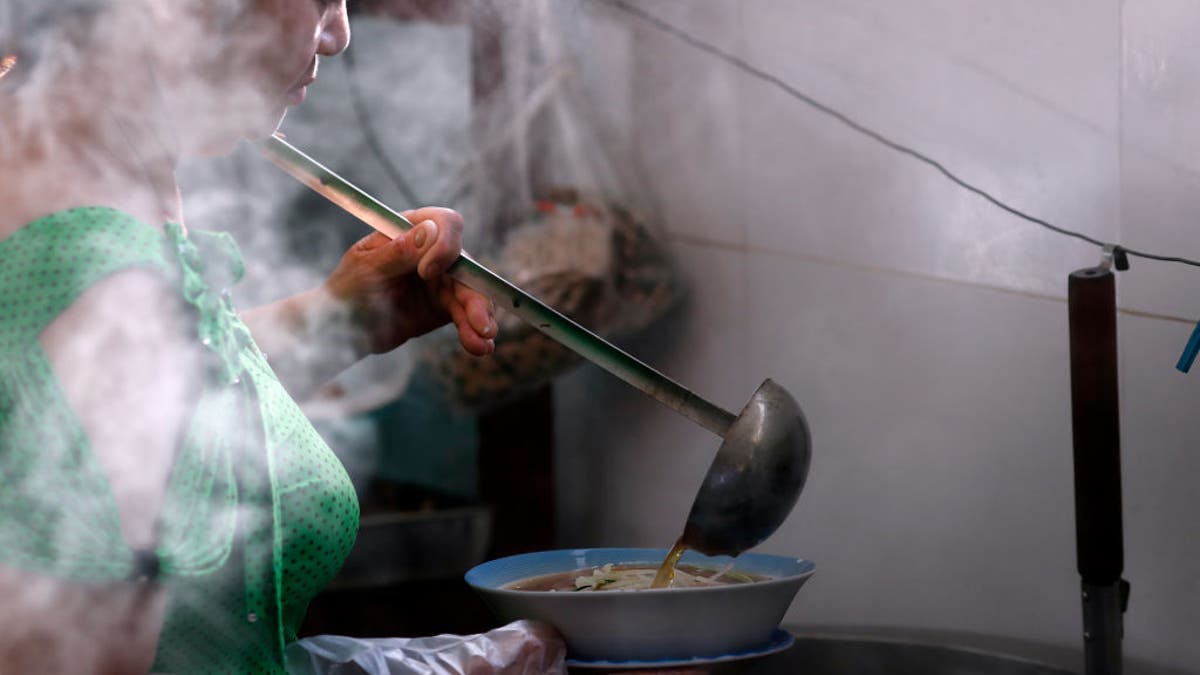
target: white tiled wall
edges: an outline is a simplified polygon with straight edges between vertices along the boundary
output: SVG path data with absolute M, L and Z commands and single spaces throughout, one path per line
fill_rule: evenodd
M 796 512 L 762 550 L 811 557 L 819 571 L 794 604 L 787 621 L 798 626 L 901 628 L 998 637 L 1062 648 L 1066 665 L 1078 666 L 1080 616 L 1075 565 L 1066 293 L 1066 275 L 1099 260 L 1099 250 L 1016 219 L 946 181 L 933 169 L 877 144 L 777 91 L 615 10 L 593 8 L 590 21 L 627 29 L 633 54 L 619 101 L 628 101 L 629 134 L 691 291 L 689 305 L 631 349 L 722 405 L 737 409 L 765 376 L 781 381 L 804 405 L 815 437 L 812 472 Z M 1200 16 L 1194 0 L 1064 0 L 1056 2 L 807 0 L 643 0 L 636 3 L 902 143 L 913 146 L 1019 209 L 1098 238 L 1175 255 L 1200 258 L 1200 147 Z M 1195 525 L 1200 469 L 1200 374 L 1185 377 L 1172 368 L 1192 327 L 1182 322 L 1126 315 L 1121 320 L 1126 576 L 1133 584 L 1125 647 L 1132 663 L 1200 672 L 1200 529 Z M 718 440 L 598 372 L 583 369 L 557 388 L 565 545 L 666 545 L 672 543 Z M 1136 261 L 1118 280 L 1122 307 L 1200 319 L 1200 269 Z

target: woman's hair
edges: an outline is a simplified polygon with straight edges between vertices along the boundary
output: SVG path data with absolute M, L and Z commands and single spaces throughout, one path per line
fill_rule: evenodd
M 16 58 L 16 65 L 8 75 L 0 80 L 0 88 L 11 87 L 34 78 L 50 77 L 61 68 L 68 68 L 92 62 L 93 55 L 88 53 L 96 44 L 96 40 L 109 10 L 122 6 L 138 11 L 151 12 L 150 0 L 0 0 L 0 59 L 10 55 Z M 231 25 L 241 17 L 254 0 L 194 0 L 201 4 L 221 26 Z M 184 10 L 187 0 L 163 0 L 168 6 Z M 146 5 L 143 11 L 135 5 L 140 3 Z
M 81 59 L 91 43 L 98 15 L 114 0 L 0 0 L 0 58 L 15 57 L 16 61 L 12 71 L 0 81 L 0 87 L 10 88 L 30 79 L 37 68 L 56 62 L 66 65 Z

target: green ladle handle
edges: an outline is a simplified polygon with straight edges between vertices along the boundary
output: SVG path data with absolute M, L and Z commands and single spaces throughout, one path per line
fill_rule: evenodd
M 705 428 L 723 437 L 735 419 L 734 415 L 702 398 L 528 294 L 477 262 L 464 252 L 447 272 L 451 277 L 487 297 L 498 306 L 515 314 L 559 343 Z M 263 154 L 288 174 L 384 235 L 395 238 L 414 225 L 407 219 L 314 160 L 278 136 L 274 136 L 257 144 Z

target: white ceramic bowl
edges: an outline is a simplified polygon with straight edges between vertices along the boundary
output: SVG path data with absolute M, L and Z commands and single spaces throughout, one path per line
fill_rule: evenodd
M 608 564 L 660 564 L 668 552 L 664 549 L 597 548 L 536 552 L 497 559 L 474 567 L 464 577 L 501 620 L 537 619 L 555 626 L 566 640 L 570 659 L 597 661 L 650 661 L 713 657 L 757 648 L 769 642 L 800 587 L 814 573 L 815 565 L 807 560 L 749 552 L 735 558 L 735 569 L 773 577 L 766 581 L 722 586 L 630 591 L 567 592 L 506 590 L 501 586 L 525 578 Z M 732 558 L 703 556 L 688 550 L 680 563 L 719 568 L 728 564 Z

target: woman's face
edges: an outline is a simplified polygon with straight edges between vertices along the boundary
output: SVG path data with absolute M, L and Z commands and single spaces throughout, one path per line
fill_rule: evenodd
M 345 0 L 244 0 L 244 9 L 231 16 L 216 16 L 211 3 L 196 23 L 213 35 L 196 35 L 199 48 L 192 64 L 177 64 L 177 68 L 191 74 L 180 77 L 169 97 L 177 133 L 185 134 L 187 150 L 208 154 L 230 150 L 239 140 L 267 137 L 275 131 L 289 107 L 303 102 L 308 85 L 317 77 L 318 57 L 336 55 L 347 47 L 350 35 Z

